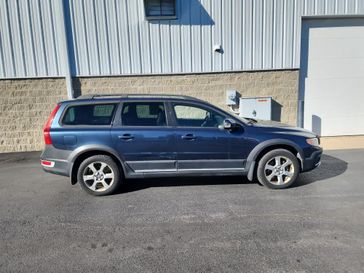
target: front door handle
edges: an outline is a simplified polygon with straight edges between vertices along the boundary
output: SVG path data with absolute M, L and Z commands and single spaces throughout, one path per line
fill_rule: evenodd
M 195 140 L 196 138 L 197 137 L 193 134 L 185 134 L 187 135 L 184 135 L 183 134 L 182 139 L 189 140 Z
M 119 139 L 126 140 L 130 140 L 134 138 L 134 136 L 130 134 L 125 134 L 118 136 Z

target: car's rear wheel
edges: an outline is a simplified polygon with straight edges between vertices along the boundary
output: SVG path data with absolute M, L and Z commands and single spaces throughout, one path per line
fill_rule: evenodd
M 93 195 L 100 196 L 108 195 L 116 192 L 119 187 L 121 183 L 121 179 L 120 170 L 118 166 L 114 160 L 110 157 L 105 155 L 96 155 L 88 158 L 83 161 L 80 165 L 78 171 L 77 177 L 80 184 L 83 189 L 87 192 Z
M 274 189 L 279 189 L 286 188 L 290 186 L 296 181 L 299 174 L 300 169 L 298 160 L 290 151 L 283 149 L 275 149 L 265 154 L 260 160 L 258 164 L 257 173 L 257 177 L 260 183 L 269 188 Z

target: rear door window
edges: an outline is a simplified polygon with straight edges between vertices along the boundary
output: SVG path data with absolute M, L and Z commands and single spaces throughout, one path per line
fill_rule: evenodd
M 68 107 L 62 121 L 62 125 L 111 125 L 111 124 L 116 107 L 116 104 L 91 104 L 89 105 L 77 105 Z
M 125 126 L 166 126 L 166 116 L 164 104 L 163 102 L 123 102 L 122 117 L 122 125 Z

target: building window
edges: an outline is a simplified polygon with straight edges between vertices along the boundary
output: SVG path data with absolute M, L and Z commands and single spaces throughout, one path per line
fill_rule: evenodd
M 146 19 L 151 20 L 155 19 L 160 20 L 166 19 L 167 20 L 172 19 L 176 19 L 176 0 L 144 0 L 145 7 L 145 11 Z

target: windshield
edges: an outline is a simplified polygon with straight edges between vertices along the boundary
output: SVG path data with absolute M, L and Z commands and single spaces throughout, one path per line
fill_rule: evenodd
M 238 119 L 246 123 L 251 124 L 257 123 L 259 122 L 255 119 L 246 117 L 245 118 L 238 116 L 237 117 Z
M 214 106 L 210 104 L 210 105 L 227 114 L 235 119 L 239 120 L 245 124 L 249 124 L 256 123 L 257 121 L 253 119 L 240 117 L 240 116 L 230 111 L 228 111 L 224 110 L 219 107 Z

